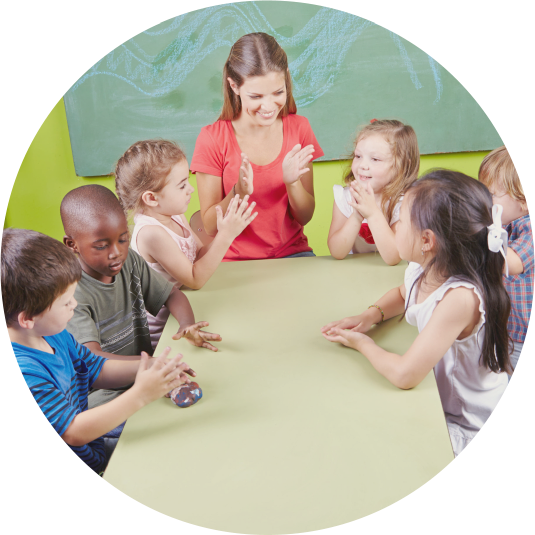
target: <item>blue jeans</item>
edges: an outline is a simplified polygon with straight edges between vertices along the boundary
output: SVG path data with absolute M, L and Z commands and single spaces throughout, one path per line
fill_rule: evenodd
M 282 258 L 288 258 L 307 257 L 313 257 L 317 256 L 312 252 L 314 251 L 303 251 L 305 252 L 295 253 Z
M 516 368 L 524 343 L 514 342 L 514 350 L 512 354 L 510 356 L 510 360 L 513 370 Z M 510 380 L 511 376 L 509 374 L 508 379 Z

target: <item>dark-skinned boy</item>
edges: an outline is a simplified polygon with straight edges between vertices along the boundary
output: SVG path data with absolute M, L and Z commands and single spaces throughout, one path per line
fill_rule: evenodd
M 149 267 L 142 257 L 129 248 L 129 236 L 127 220 L 118 200 L 111 191 L 101 185 L 86 185 L 71 191 L 64 198 L 61 205 L 61 215 L 65 231 L 64 244 L 76 254 L 83 270 L 82 278 L 76 290 L 75 298 L 78 302 L 73 318 L 67 326 L 73 337 L 96 354 L 110 359 L 139 360 L 142 350 L 152 355 L 152 349 L 146 311 L 155 316 L 164 304 L 181 326 L 172 339 L 186 338 L 191 344 L 218 351 L 210 342 L 222 340 L 219 335 L 202 331 L 208 322 L 195 322 L 193 311 L 185 294 Z M 89 395 L 89 407 L 95 407 L 118 396 L 122 391 L 100 390 Z

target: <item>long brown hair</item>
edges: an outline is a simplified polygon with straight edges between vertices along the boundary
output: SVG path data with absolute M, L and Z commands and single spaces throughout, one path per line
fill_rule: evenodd
M 380 134 L 389 145 L 394 159 L 395 176 L 383 189 L 381 204 L 381 209 L 387 221 L 391 221 L 393 212 L 401 197 L 404 193 L 418 177 L 420 162 L 420 156 L 416 134 L 413 128 L 397 120 L 383 119 L 385 120 L 376 120 L 360 129 L 356 138 L 354 148 L 361 140 L 374 134 Z M 351 167 L 343 180 L 347 185 L 355 179 Z
M 223 88 L 224 100 L 223 107 L 218 120 L 234 120 L 238 118 L 241 112 L 241 98 L 235 94 L 230 85 L 228 78 L 232 79 L 238 87 L 242 86 L 247 77 L 264 76 L 272 72 L 284 73 L 287 97 L 286 103 L 279 115 L 283 117 L 296 113 L 297 109 L 292 93 L 292 84 L 288 66 L 287 55 L 274 38 L 266 33 L 259 32 L 244 35 L 234 43 L 223 69 Z
M 420 233 L 429 228 L 436 236 L 436 253 L 410 290 L 418 289 L 432 270 L 435 276 L 442 280 L 452 277 L 472 283 L 482 293 L 485 309 L 486 325 L 480 363 L 497 374 L 503 371 L 512 373 L 509 356 L 509 340 L 507 325 L 510 309 L 510 298 L 504 286 L 502 277 L 504 262 L 502 254 L 491 252 L 488 247 L 488 226 L 492 225 L 492 195 L 482 183 L 464 174 L 448 170 L 438 169 L 430 172 L 411 186 L 405 198 L 410 202 L 410 214 L 411 226 Z

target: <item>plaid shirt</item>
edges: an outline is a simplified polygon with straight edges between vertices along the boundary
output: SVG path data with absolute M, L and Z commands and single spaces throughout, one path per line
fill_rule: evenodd
M 508 245 L 521 259 L 524 270 L 521 274 L 507 277 L 504 275 L 504 284 L 511 300 L 511 311 L 508 323 L 509 334 L 514 342 L 524 343 L 532 306 L 534 278 L 533 272 L 534 262 L 534 250 L 532 232 L 529 214 L 513 221 L 505 227 L 509 235 Z

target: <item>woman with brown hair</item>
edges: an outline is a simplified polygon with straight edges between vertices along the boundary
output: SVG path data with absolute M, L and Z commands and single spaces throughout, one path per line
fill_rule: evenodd
M 197 140 L 190 171 L 196 173 L 202 218 L 206 232 L 211 236 L 217 233 L 216 206 L 220 206 L 224 214 L 232 198 L 250 196 L 250 202 L 255 201 L 259 215 L 232 244 L 225 256 L 225 260 L 241 260 L 314 255 L 303 232 L 303 226 L 311 220 L 315 206 L 311 160 L 321 157 L 323 153 L 306 118 L 297 115 L 286 54 L 273 37 L 262 32 L 242 36 L 233 46 L 223 70 L 224 104 L 219 118 L 214 124 L 203 127 Z

